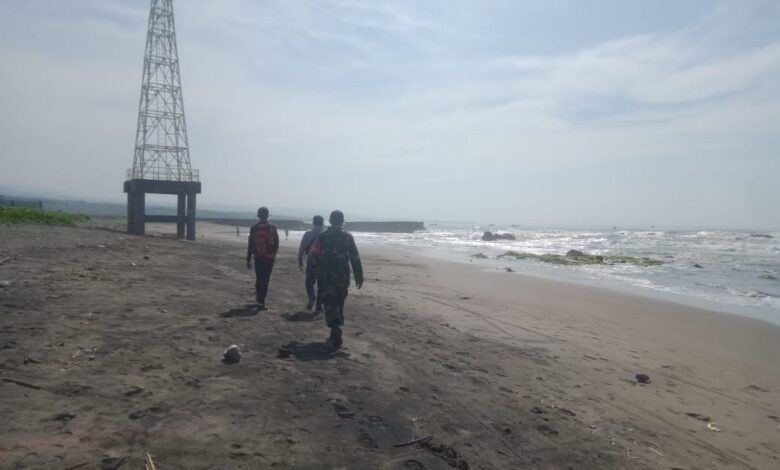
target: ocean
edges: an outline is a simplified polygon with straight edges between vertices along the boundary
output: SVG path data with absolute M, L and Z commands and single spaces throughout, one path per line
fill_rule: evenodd
M 421 254 L 461 262 L 476 263 L 488 270 L 506 270 L 510 268 L 514 272 L 614 288 L 667 299 L 705 308 L 752 317 L 780 325 L 780 232 L 724 231 L 717 230 L 695 231 L 659 230 L 587 230 L 525 229 L 512 226 L 469 226 L 461 224 L 426 223 L 427 230 L 406 234 L 353 233 L 358 244 L 390 245 L 416 251 Z M 622 263 L 571 266 L 548 263 L 534 259 L 499 258 L 508 250 L 539 255 L 552 254 L 564 255 L 572 249 L 593 255 L 647 257 L 664 263 L 657 266 L 640 266 Z M 483 231 L 513 234 L 517 240 L 481 241 Z M 487 256 L 477 258 L 477 253 Z

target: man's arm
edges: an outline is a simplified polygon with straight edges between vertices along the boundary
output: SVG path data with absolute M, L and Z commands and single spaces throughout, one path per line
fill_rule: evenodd
M 299 249 L 298 254 L 298 260 L 299 266 L 303 266 L 303 258 L 307 249 L 308 249 L 310 243 L 310 239 L 313 234 L 311 231 L 307 231 L 302 238 Z
M 350 233 L 348 240 L 348 252 L 351 265 L 354 275 L 357 286 L 359 290 L 362 286 L 364 278 L 363 277 L 363 270 L 362 265 L 356 245 L 353 238 Z
M 275 226 L 272 226 L 272 232 L 273 236 L 272 247 L 271 251 L 274 255 L 278 252 L 279 244 L 279 238 L 277 230 Z
M 254 245 L 253 236 L 254 227 L 252 227 L 251 229 L 250 227 L 250 232 L 248 238 L 248 245 L 246 259 L 247 267 L 250 268 L 251 266 L 251 260 L 253 253 L 254 249 Z

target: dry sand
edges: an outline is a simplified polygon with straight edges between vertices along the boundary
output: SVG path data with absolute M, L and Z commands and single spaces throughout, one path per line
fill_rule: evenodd
M 453 468 L 739 468 L 780 469 L 780 328 L 762 322 L 604 290 L 507 273 L 485 272 L 474 266 L 436 261 L 401 251 L 362 247 L 367 275 L 366 286 L 348 297 L 343 351 L 333 352 L 323 343 L 328 334 L 323 319 L 304 312 L 303 275 L 297 271 L 292 240 L 285 244 L 272 278 L 268 312 L 251 309 L 253 272 L 244 269 L 244 245 L 221 240 L 229 229 L 200 224 L 203 237 L 194 243 L 95 228 L 0 227 L 0 274 L 0 311 L 0 469 L 139 469 L 147 452 L 153 454 L 159 469 L 354 468 L 420 469 Z M 240 364 L 220 363 L 223 348 L 235 343 L 243 350 Z M 431 434 L 428 443 L 397 448 L 394 444 Z M 293 356 L 277 359 L 278 346 L 293 342 Z M 635 373 L 649 374 L 651 383 L 637 384 Z

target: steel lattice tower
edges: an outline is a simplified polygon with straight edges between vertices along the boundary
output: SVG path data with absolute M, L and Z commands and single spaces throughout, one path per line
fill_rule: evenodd
M 198 181 L 197 170 L 193 171 L 190 162 L 181 84 L 172 0 L 152 0 L 149 18 L 141 90 L 133 167 L 129 172 L 128 179 L 140 178 L 145 179 L 181 181 Z
M 173 0 L 151 0 L 138 117 L 133 167 L 128 170 L 124 188 L 128 198 L 128 233 L 144 234 L 146 222 L 173 222 L 177 224 L 177 237 L 187 239 L 195 240 L 196 194 L 201 193 L 198 171 L 191 168 L 181 85 L 173 8 Z M 176 216 L 145 215 L 145 197 L 147 193 L 158 194 L 169 194 L 178 196 Z

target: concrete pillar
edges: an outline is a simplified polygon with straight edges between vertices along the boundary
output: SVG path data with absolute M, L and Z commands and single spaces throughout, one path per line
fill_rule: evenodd
M 179 193 L 177 196 L 177 238 L 182 240 L 185 236 L 185 228 L 186 224 L 185 220 L 186 214 L 186 193 Z
M 196 204 L 196 193 L 187 193 L 187 219 L 186 236 L 187 240 L 193 241 L 196 239 L 195 228 Z
M 127 232 L 132 234 L 134 231 L 134 208 L 135 202 L 134 197 L 135 193 L 131 192 L 127 192 Z
M 130 232 L 139 235 L 145 235 L 145 192 L 133 192 L 132 201 L 132 227 Z

